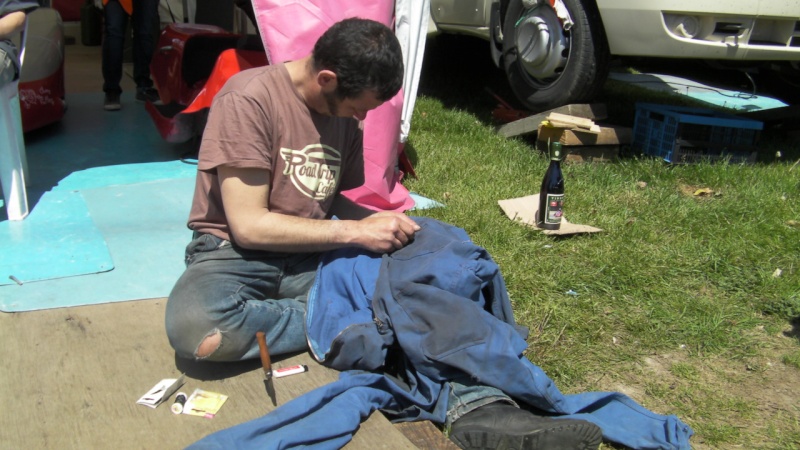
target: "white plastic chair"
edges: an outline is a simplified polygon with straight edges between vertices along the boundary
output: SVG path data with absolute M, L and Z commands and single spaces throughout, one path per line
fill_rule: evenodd
M 18 92 L 19 78 L 0 89 L 0 180 L 8 219 L 16 221 L 24 219 L 29 213 L 26 188 L 27 161 L 23 133 L 19 97 Z M 27 18 L 21 34 L 18 47 L 20 58 L 20 63 L 24 61 L 28 22 Z

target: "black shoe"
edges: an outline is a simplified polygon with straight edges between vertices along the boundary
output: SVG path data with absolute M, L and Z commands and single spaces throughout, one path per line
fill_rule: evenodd
M 136 91 L 136 100 L 142 102 L 149 102 L 154 103 L 159 102 L 160 98 L 157 90 L 151 87 L 138 87 Z
M 105 95 L 104 102 L 103 106 L 105 111 L 117 111 L 121 109 L 120 96 L 120 92 L 106 92 Z
M 489 449 L 546 450 L 582 450 L 597 449 L 602 441 L 602 431 L 598 426 L 587 421 L 572 419 L 555 419 L 537 416 L 531 413 L 504 402 L 494 402 L 471 411 L 453 423 L 449 438 L 461 448 L 467 450 Z

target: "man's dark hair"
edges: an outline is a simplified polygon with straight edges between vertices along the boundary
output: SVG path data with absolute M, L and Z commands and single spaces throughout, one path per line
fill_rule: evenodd
M 376 21 L 358 18 L 349 18 L 336 23 L 321 36 L 316 43 L 313 50 L 314 68 L 318 70 L 332 70 L 337 76 L 337 96 L 341 99 L 358 97 L 364 90 L 375 90 L 378 100 L 385 101 L 393 97 L 402 87 L 403 77 L 403 61 L 401 47 L 394 33 L 386 26 Z

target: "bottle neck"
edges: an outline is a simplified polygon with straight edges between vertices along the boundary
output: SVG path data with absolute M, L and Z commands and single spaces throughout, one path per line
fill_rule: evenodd
M 560 142 L 556 142 L 551 144 L 549 150 L 551 162 L 556 161 L 556 162 L 560 162 L 561 156 L 561 152 L 562 150 Z

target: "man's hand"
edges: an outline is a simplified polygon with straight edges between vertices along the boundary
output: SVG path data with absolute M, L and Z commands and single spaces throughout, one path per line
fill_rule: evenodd
M 390 211 L 381 211 L 357 222 L 361 231 L 356 243 L 360 246 L 374 252 L 381 253 L 388 253 L 403 247 L 413 240 L 415 233 L 420 229 L 419 225 L 403 213 Z
M 387 211 L 375 212 L 362 207 L 351 207 L 340 210 L 351 213 L 349 220 L 327 220 L 303 218 L 271 212 L 267 206 L 268 202 L 270 173 L 266 170 L 235 168 L 220 165 L 218 169 L 225 212 L 233 239 L 242 248 L 287 252 L 317 252 L 352 246 L 357 246 L 378 253 L 387 253 L 401 248 L 413 239 L 414 234 L 421 228 L 411 218 L 400 212 Z M 341 207 L 342 202 L 336 202 Z

